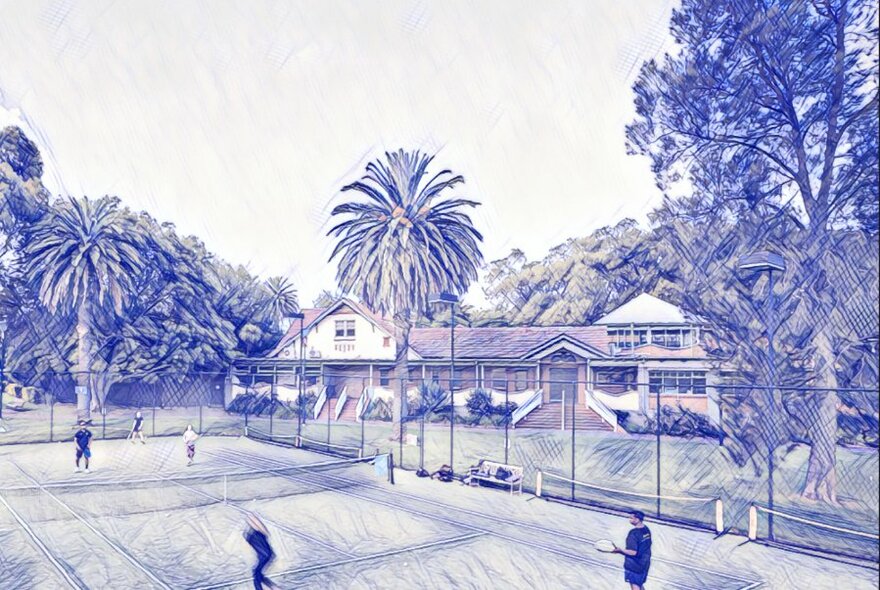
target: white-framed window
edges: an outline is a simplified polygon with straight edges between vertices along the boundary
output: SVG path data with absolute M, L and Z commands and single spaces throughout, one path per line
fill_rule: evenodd
M 706 371 L 674 370 L 649 370 L 649 390 L 651 394 L 666 394 L 683 395 L 687 394 L 700 395 L 706 395 Z
M 490 373 L 490 387 L 495 390 L 504 391 L 507 389 L 507 371 L 504 369 L 492 369 Z
M 621 328 L 619 329 L 612 329 L 608 331 L 611 342 L 615 344 L 618 349 L 630 349 L 648 343 L 648 329 L 640 328 L 631 329 L 627 328 Z
M 335 320 L 335 339 L 353 339 L 355 336 L 355 320 Z

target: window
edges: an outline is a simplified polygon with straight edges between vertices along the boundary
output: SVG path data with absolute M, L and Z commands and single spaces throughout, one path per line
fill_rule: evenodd
M 337 320 L 335 323 L 335 339 L 347 339 L 355 337 L 355 320 Z
M 500 391 L 507 391 L 507 377 L 505 369 L 493 369 L 490 373 L 490 378 L 491 388 Z
M 528 389 L 528 370 L 517 370 L 514 372 L 515 390 L 519 392 Z
M 649 371 L 649 391 L 653 394 L 685 394 L 706 395 L 706 373 L 703 371 Z
M 438 369 L 432 369 L 431 376 L 431 380 L 434 385 L 439 384 L 440 380 L 440 370 Z
M 387 336 L 383 338 L 383 347 L 385 348 L 389 348 L 391 344 L 391 338 Z
M 423 377 L 422 371 L 420 367 L 409 368 L 409 380 L 410 384 L 422 382 L 422 375 Z
M 461 388 L 463 384 L 463 369 L 456 368 L 453 374 L 454 376 L 451 383 L 451 387 L 457 389 Z
M 637 346 L 646 344 L 648 340 L 646 329 L 617 329 L 608 331 L 611 342 L 621 349 L 631 349 Z
M 682 330 L 678 329 L 667 330 L 663 329 L 656 330 L 652 330 L 651 337 L 652 344 L 669 348 L 681 348 L 683 344 Z
M 379 381 L 379 385 L 382 387 L 386 387 L 390 386 L 390 369 L 381 369 L 379 372 L 380 376 Z

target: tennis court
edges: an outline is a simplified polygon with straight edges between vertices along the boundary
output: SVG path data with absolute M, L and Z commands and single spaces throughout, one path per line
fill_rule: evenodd
M 629 527 L 625 517 L 550 502 L 528 495 L 511 497 L 503 491 L 421 479 L 397 469 L 392 485 L 369 457 L 341 459 L 309 449 L 309 441 L 297 441 L 296 449 L 244 438 L 216 437 L 199 440 L 196 464 L 187 468 L 182 443 L 176 438 L 156 438 L 143 445 L 117 441 L 94 441 L 93 474 L 73 474 L 71 444 L 22 445 L 0 449 L 0 587 L 35 588 L 251 588 L 250 570 L 255 556 L 242 537 L 245 511 L 254 511 L 266 522 L 277 557 L 269 573 L 281 587 L 434 588 L 624 588 L 620 557 L 596 552 L 591 545 L 600 537 L 622 541 Z M 810 587 L 873 588 L 877 582 L 877 571 L 753 544 L 742 545 L 744 538 L 676 528 L 649 522 L 654 538 L 654 558 L 650 579 L 650 588 L 716 589 L 785 588 L 808 579 Z

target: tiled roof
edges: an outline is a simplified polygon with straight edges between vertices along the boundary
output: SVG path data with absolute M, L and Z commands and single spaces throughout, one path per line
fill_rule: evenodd
M 268 355 L 269 357 L 277 356 L 287 345 L 298 337 L 300 328 L 300 324 L 299 320 L 294 320 L 284 335 L 273 349 Z M 304 314 L 303 327 L 307 331 L 317 318 L 324 312 L 326 308 L 311 308 L 299 310 Z
M 455 331 L 455 357 L 463 359 L 520 359 L 532 350 L 552 339 L 564 335 L 574 340 L 595 348 L 605 354 L 610 354 L 608 337 L 604 326 L 556 326 L 554 327 L 505 327 L 493 328 L 485 327 L 477 328 L 457 327 Z M 410 334 L 410 345 L 423 359 L 440 358 L 448 358 L 450 353 L 450 328 L 414 328 Z

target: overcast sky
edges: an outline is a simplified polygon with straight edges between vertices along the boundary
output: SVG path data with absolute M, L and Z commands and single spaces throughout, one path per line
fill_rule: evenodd
M 0 0 L 0 124 L 18 115 L 28 123 L 47 159 L 46 183 L 53 192 L 95 196 L 114 193 L 128 203 L 203 239 L 211 250 L 261 276 L 288 275 L 297 283 L 306 306 L 321 289 L 334 287 L 335 264 L 330 266 L 329 213 L 342 185 L 358 177 L 368 161 L 400 146 L 438 152 L 436 163 L 466 176 L 460 195 L 483 202 L 474 219 L 485 236 L 486 260 L 502 257 L 516 246 L 535 258 L 562 241 L 630 216 L 644 222 L 646 213 L 661 200 L 645 159 L 625 155 L 624 128 L 633 113 L 631 87 L 641 61 L 668 50 L 667 24 L 673 3 L 669 0 L 481 1 L 255 1 Z

